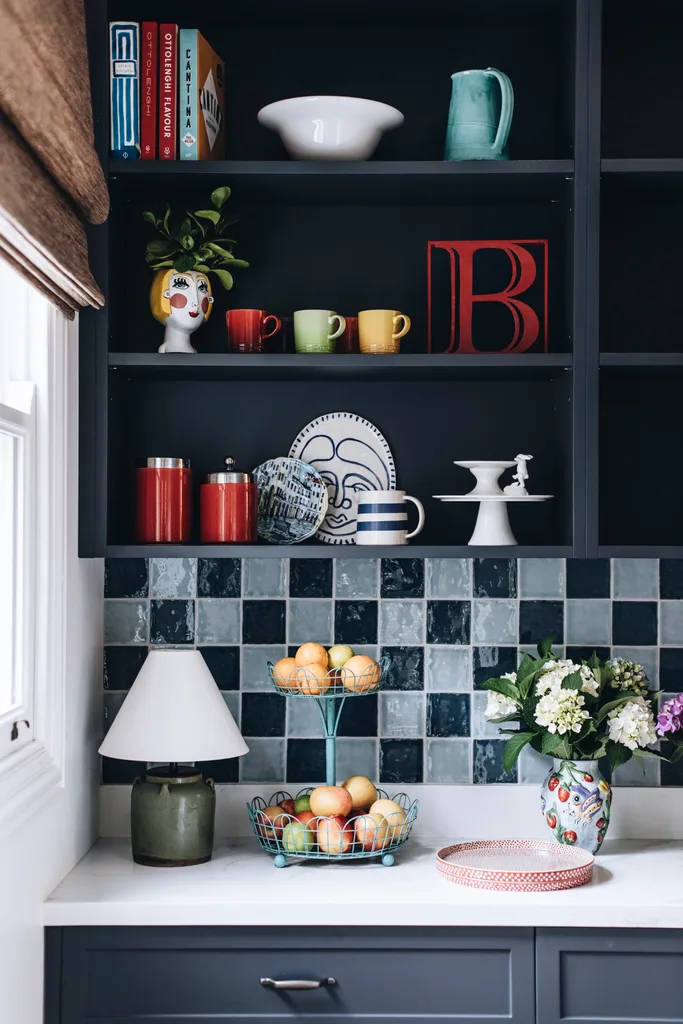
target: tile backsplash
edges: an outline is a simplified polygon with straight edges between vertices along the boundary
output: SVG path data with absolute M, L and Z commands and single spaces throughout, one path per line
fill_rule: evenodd
M 245 757 L 205 765 L 217 782 L 300 783 L 324 779 L 324 745 L 319 714 L 313 701 L 287 700 L 272 690 L 265 666 L 307 640 L 348 643 L 358 652 L 391 659 L 384 691 L 347 701 L 341 715 L 337 753 L 339 777 L 364 773 L 384 783 L 535 783 L 545 777 L 547 760 L 526 747 L 514 772 L 506 776 L 501 765 L 504 742 L 485 718 L 486 692 L 479 689 L 482 680 L 515 668 L 518 651 L 553 633 L 557 650 L 571 657 L 623 655 L 644 664 L 653 687 L 671 693 L 683 690 L 683 560 L 446 559 L 376 558 L 284 559 L 267 557 L 240 559 L 108 559 L 105 574 L 104 729 L 112 722 L 151 645 L 198 645 L 251 749 Z M 651 760 L 643 767 L 633 761 L 617 771 L 615 780 L 623 785 L 683 785 L 683 761 L 671 766 Z M 104 758 L 103 782 L 129 783 L 142 766 Z

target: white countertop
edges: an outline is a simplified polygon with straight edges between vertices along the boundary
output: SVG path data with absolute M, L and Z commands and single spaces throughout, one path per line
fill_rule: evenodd
M 306 924 L 330 926 L 476 926 L 652 928 L 683 928 L 683 841 L 608 840 L 596 861 L 592 883 L 576 889 L 545 893 L 502 893 L 463 887 L 448 882 L 436 872 L 435 850 L 456 840 L 412 840 L 397 853 L 395 866 L 386 868 L 378 861 L 358 861 L 349 863 L 291 862 L 285 869 L 274 868 L 272 857 L 260 850 L 252 838 L 217 847 L 212 862 L 201 866 L 171 869 L 143 867 L 132 863 L 129 839 L 100 839 L 43 905 L 45 926 L 117 926 L 126 925 L 203 926 L 281 926 Z

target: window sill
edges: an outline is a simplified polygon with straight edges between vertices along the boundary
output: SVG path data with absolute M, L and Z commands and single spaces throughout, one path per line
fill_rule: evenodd
M 57 764 L 45 746 L 37 741 L 33 741 L 15 754 L 9 756 L 0 763 L 0 830 L 5 834 L 11 832 L 39 809 L 62 785 L 62 774 Z

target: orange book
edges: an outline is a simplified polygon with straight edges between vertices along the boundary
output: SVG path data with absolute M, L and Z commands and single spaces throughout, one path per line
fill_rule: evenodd
M 224 63 L 197 29 L 181 29 L 179 44 L 179 131 L 181 160 L 224 160 Z

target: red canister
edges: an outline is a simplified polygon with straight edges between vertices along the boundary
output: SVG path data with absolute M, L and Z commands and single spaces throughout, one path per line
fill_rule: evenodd
M 225 469 L 219 472 L 208 474 L 201 486 L 200 503 L 200 519 L 201 541 L 205 543 L 254 543 L 257 538 L 257 486 L 251 474 L 237 471 L 233 458 L 225 458 Z
M 147 459 L 137 469 L 137 536 L 140 543 L 188 543 L 191 538 L 192 474 L 189 459 L 152 457 Z

